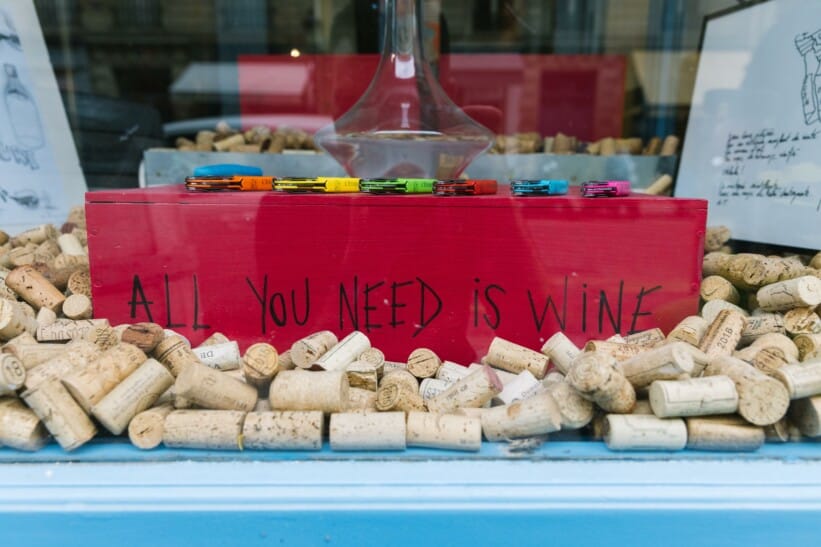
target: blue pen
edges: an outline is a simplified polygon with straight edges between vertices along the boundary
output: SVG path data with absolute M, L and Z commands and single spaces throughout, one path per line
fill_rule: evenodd
M 544 195 L 565 195 L 568 191 L 568 181 L 557 179 L 515 179 L 510 181 L 511 189 L 511 194 L 519 196 Z
M 263 170 L 259 167 L 236 164 L 216 164 L 197 167 L 193 170 L 193 176 L 197 177 L 206 176 L 231 176 L 235 175 L 242 176 L 263 176 Z

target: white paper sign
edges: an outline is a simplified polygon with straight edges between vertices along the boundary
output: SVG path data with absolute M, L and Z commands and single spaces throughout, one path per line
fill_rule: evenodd
M 0 0 L 0 228 L 13 233 L 44 222 L 63 223 L 70 207 L 82 204 L 86 186 L 33 3 L 29 1 Z
M 814 249 L 821 249 L 821 2 L 805 0 L 772 0 L 710 19 L 705 26 L 703 44 L 677 181 L 676 196 L 709 199 L 708 225 L 729 225 L 735 239 Z

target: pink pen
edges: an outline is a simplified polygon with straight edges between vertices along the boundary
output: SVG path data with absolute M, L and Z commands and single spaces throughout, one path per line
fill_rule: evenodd
M 626 196 L 630 194 L 630 182 L 623 180 L 609 180 L 605 181 L 589 181 L 581 184 L 581 193 L 583 197 L 613 197 Z

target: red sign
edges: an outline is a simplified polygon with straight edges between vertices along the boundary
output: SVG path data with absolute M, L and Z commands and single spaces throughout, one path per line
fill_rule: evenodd
M 261 192 L 193 193 L 176 186 L 137 190 L 114 190 L 86 194 L 95 316 L 108 318 L 114 323 L 152 321 L 181 332 L 197 344 L 216 329 L 245 345 L 266 340 L 283 352 L 297 339 L 324 328 L 342 335 L 358 328 L 391 359 L 402 360 L 416 347 L 430 347 L 442 357 L 466 364 L 481 357 L 495 334 L 535 349 L 559 329 L 578 342 L 657 327 L 667 331 L 685 316 L 697 312 L 707 202 L 702 200 L 641 196 L 615 198 L 478 196 L 468 197 L 341 195 L 298 195 Z

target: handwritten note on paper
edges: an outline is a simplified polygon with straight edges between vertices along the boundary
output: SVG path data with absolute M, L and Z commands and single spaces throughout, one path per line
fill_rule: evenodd
M 730 227 L 735 239 L 814 249 L 821 249 L 821 29 L 807 26 L 821 19 L 821 3 L 808 3 L 797 0 L 776 0 L 710 19 L 707 23 L 677 181 L 676 196 L 701 197 L 710 201 L 708 224 L 724 224 Z

